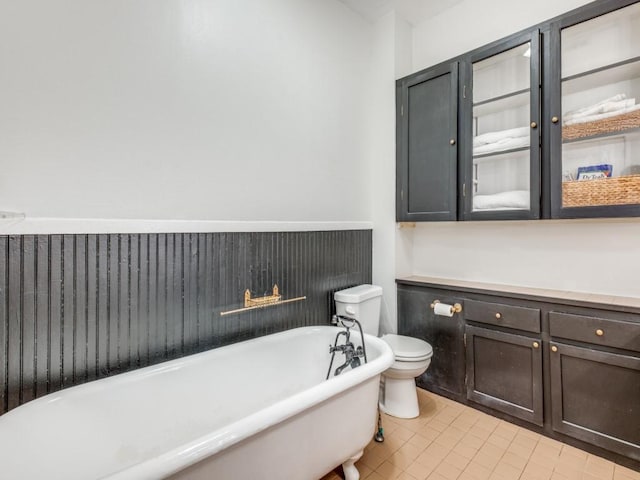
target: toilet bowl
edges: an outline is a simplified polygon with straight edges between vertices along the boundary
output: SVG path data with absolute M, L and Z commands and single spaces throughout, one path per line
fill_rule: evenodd
M 413 418 L 419 416 L 419 406 L 415 381 L 415 377 L 422 375 L 429 366 L 433 353 L 432 347 L 425 341 L 411 337 L 393 334 L 387 334 L 380 337 L 393 349 L 395 360 L 391 367 L 382 374 L 383 387 L 381 391 L 380 406 L 383 411 L 389 415 L 401 418 Z M 335 292 L 334 297 L 337 314 L 357 319 L 360 323 L 364 332 L 377 336 L 379 327 L 380 305 L 382 294 L 382 288 L 374 285 L 360 285 L 350 288 Z
M 415 382 L 415 378 L 423 374 L 429 367 L 433 353 L 432 347 L 425 341 L 410 337 L 392 334 L 388 334 L 381 337 L 393 350 L 395 357 L 394 363 L 383 374 L 384 385 L 380 406 L 385 413 L 400 418 L 416 418 L 419 414 L 419 406 Z

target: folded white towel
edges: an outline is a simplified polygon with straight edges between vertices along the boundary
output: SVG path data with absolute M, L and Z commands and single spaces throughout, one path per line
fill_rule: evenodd
M 618 102 L 622 101 L 626 99 L 626 94 L 621 93 L 600 101 L 596 103 L 571 111 L 565 113 L 563 118 L 567 118 L 575 116 L 579 116 L 592 109 L 600 107 L 602 105 L 614 102 Z
M 515 191 L 507 191 L 489 195 L 475 195 L 473 198 L 473 210 L 491 210 L 514 209 L 530 209 L 530 193 L 526 190 L 517 190 Z
M 576 118 L 562 123 L 566 126 L 577 124 L 595 121 L 608 118 L 627 113 L 638 110 L 640 109 L 640 105 L 632 105 L 634 106 L 620 110 L 604 113 L 582 117 Z
M 580 113 L 571 112 L 563 116 L 564 122 L 571 121 L 590 116 L 600 114 L 611 112 L 621 111 L 634 106 L 635 104 L 635 98 L 613 102 L 602 103 L 588 108 L 582 109 Z
M 517 128 L 494 132 L 490 132 L 474 137 L 473 146 L 477 146 L 494 143 L 504 139 L 509 138 L 529 137 L 530 134 L 529 127 L 520 127 L 522 128 Z
M 512 138 L 505 138 L 490 144 L 486 144 L 477 146 L 474 145 L 473 151 L 473 155 L 477 155 L 493 153 L 507 150 L 529 146 L 530 142 L 530 138 L 528 134 L 527 136 Z M 528 133 L 530 129 L 526 129 Z

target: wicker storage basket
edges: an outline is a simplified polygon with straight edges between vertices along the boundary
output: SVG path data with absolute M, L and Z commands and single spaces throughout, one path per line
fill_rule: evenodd
M 562 207 L 578 207 L 608 205 L 640 204 L 640 175 L 633 175 L 631 176 L 625 176 L 591 180 L 569 181 L 562 183 Z
M 640 109 L 630 112 L 596 121 L 564 126 L 562 132 L 563 140 L 570 140 L 614 132 L 640 127 Z

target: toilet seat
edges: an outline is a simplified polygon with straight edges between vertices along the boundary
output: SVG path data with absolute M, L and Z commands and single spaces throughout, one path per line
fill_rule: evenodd
M 431 358 L 433 354 L 433 350 L 430 344 L 422 340 L 416 338 L 393 334 L 386 334 L 380 338 L 390 346 L 394 353 L 396 361 L 417 362 Z

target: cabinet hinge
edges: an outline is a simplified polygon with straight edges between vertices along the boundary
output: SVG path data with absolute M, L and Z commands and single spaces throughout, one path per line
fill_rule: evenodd
M 466 95 L 466 85 L 463 85 L 463 98 L 467 99 L 465 98 L 467 98 Z
M 466 333 L 463 334 L 463 339 L 464 345 L 466 348 L 467 344 L 467 338 Z
M 405 115 L 404 114 L 404 107 L 405 106 L 401 105 L 401 116 Z
M 401 189 L 401 200 L 405 199 L 404 198 L 404 191 L 405 190 Z
M 463 183 L 462 196 L 465 197 L 466 197 L 466 183 Z

